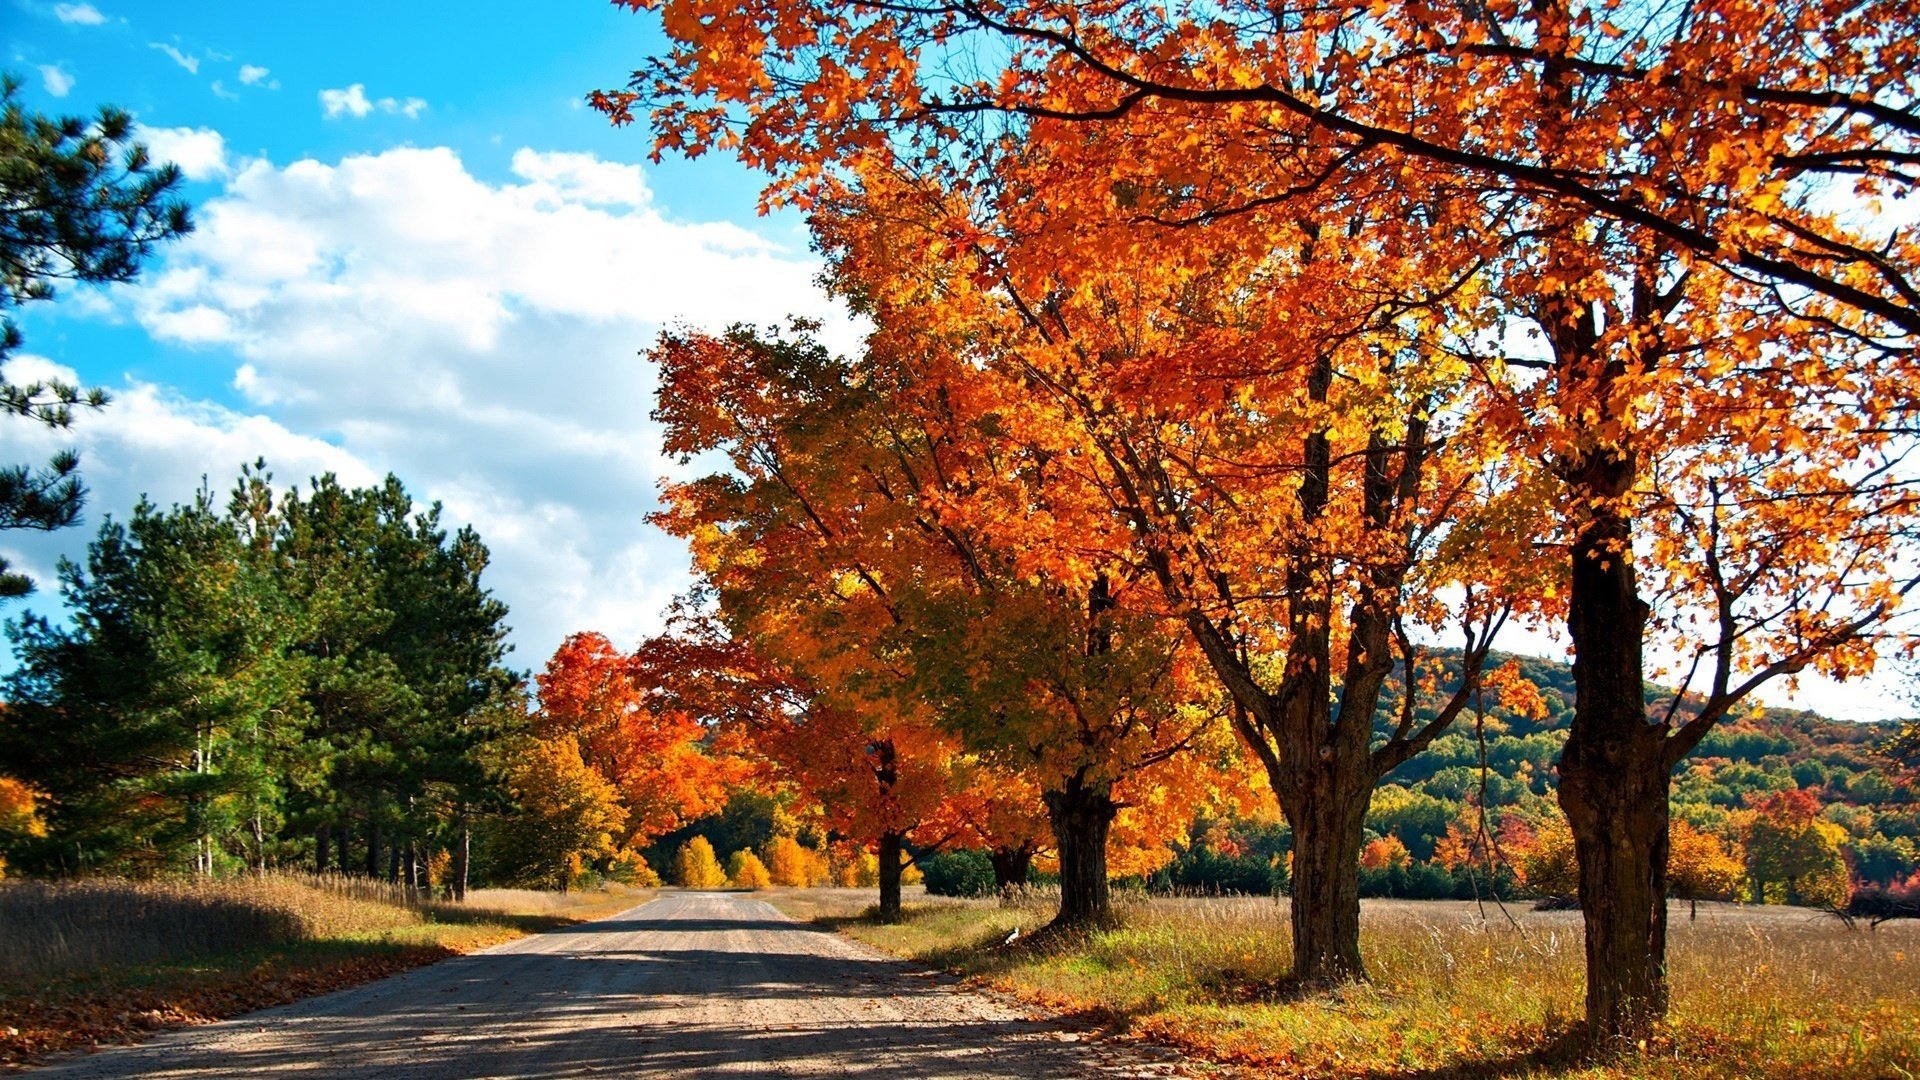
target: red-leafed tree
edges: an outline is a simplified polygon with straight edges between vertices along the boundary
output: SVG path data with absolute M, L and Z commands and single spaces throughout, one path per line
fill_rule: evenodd
M 575 633 L 563 642 L 538 678 L 540 708 L 533 717 L 534 732 L 544 739 L 570 738 L 578 745 L 582 760 L 614 785 L 626 810 L 624 838 L 627 845 L 637 847 L 722 808 L 744 771 L 741 762 L 716 743 L 716 734 L 696 715 L 649 698 L 649 685 L 636 675 L 634 658 L 618 651 L 605 636 L 595 633 Z

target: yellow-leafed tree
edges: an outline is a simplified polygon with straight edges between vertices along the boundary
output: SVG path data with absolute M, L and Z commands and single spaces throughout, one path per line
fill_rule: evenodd
M 756 855 L 749 850 L 742 849 L 733 853 L 728 861 L 728 876 L 733 887 L 752 890 L 757 890 L 769 887 L 772 883 L 768 869 Z
M 10 777 L 0 776 L 0 849 L 14 839 L 36 838 L 46 836 L 46 826 L 38 814 L 40 793 L 23 783 Z M 4 855 L 0 855 L 0 877 L 4 877 L 6 866 Z
M 764 850 L 764 863 L 775 886 L 808 887 L 820 884 L 829 878 L 826 857 L 818 851 L 803 845 L 793 836 L 778 836 L 769 841 Z
M 675 857 L 673 880 L 682 887 L 693 889 L 713 889 L 726 887 L 728 879 L 717 859 L 710 842 L 703 836 L 696 836 L 681 846 Z
M 493 834 L 492 852 L 498 874 L 511 880 L 565 890 L 590 862 L 612 856 L 616 850 L 614 838 L 624 824 L 627 815 L 616 788 L 582 760 L 577 744 L 571 738 L 525 740 L 512 754 L 508 768 L 508 788 L 522 812 L 501 822 Z
M 1673 895 L 1690 901 L 1690 918 L 1697 917 L 1698 899 L 1731 899 L 1738 891 L 1745 875 L 1741 853 L 1713 833 L 1701 830 L 1682 820 L 1674 820 L 1670 825 L 1669 886 Z

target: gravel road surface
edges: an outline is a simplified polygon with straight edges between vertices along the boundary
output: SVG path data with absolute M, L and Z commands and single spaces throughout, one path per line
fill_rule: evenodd
M 764 902 L 738 894 L 672 893 L 616 916 L 445 961 L 386 980 L 221 1023 L 169 1033 L 139 1046 L 106 1050 L 37 1071 L 47 1077 L 327 1076 L 417 1080 L 477 1077 L 553 1077 L 595 1074 L 646 1077 L 765 1076 L 884 1076 L 894 1080 L 951 1077 L 1160 1077 L 1186 1074 L 1171 1060 L 1025 1017 L 1017 1007 L 893 960 L 835 934 L 789 919 Z

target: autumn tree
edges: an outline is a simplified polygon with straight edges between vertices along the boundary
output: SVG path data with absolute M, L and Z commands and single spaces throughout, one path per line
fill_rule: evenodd
M 1672 894 L 1689 902 L 1689 919 L 1697 918 L 1697 904 L 1700 899 L 1723 900 L 1735 898 L 1744 876 L 1741 854 L 1713 833 L 1676 819 L 1671 823 L 1669 843 L 1669 884 Z
M 669 492 L 679 505 L 661 519 L 695 542 L 697 556 L 722 580 L 722 610 L 779 610 L 779 623 L 791 656 L 813 650 L 817 680 L 906 715 L 916 712 L 990 767 L 1026 772 L 1040 789 L 1062 868 L 1061 924 L 1108 919 L 1106 851 L 1113 822 L 1141 784 L 1191 805 L 1207 788 L 1208 768 L 1188 769 L 1206 750 L 1215 776 L 1232 752 L 1180 648 L 1178 624 L 1149 612 L 1129 612 L 1125 583 L 1098 573 L 1034 573 L 1013 544 L 996 543 L 954 507 L 1029 451 L 951 405 L 966 388 L 872 350 L 862 363 L 834 357 L 807 336 L 768 337 L 740 329 L 724 337 L 670 336 L 653 352 L 664 373 L 661 415 L 681 452 L 724 446 L 745 486 L 729 491 L 716 478 Z M 1190 816 L 1165 804 L 1153 820 L 1167 830 Z M 798 590 L 831 597 L 826 604 L 798 602 Z
M 1819 803 L 1806 791 L 1798 788 L 1755 799 L 1744 817 L 1743 827 L 1747 877 L 1751 883 L 1753 901 L 1765 903 L 1777 897 L 1780 903 L 1834 907 L 1844 907 L 1850 887 L 1850 876 L 1843 852 L 1844 830 L 1819 817 Z
M 3 851 L 14 842 L 23 839 L 37 839 L 46 835 L 46 825 L 40 813 L 44 795 L 12 777 L 0 776 L 0 877 L 4 877 L 7 867 Z
M 826 858 L 821 852 L 803 845 L 793 836 L 775 836 L 766 846 L 762 854 L 762 861 L 773 885 L 804 888 L 814 886 L 825 880 L 827 875 Z
M 695 836 L 683 844 L 675 856 L 672 874 L 672 881 L 683 888 L 696 889 L 716 889 L 727 885 L 727 875 L 718 862 L 710 842 L 703 836 Z
M 713 752 L 711 733 L 694 715 L 648 698 L 649 690 L 630 655 L 619 652 L 606 637 L 596 633 L 575 633 L 562 642 L 538 679 L 540 707 L 534 718 L 534 728 L 546 738 L 571 737 L 578 743 L 584 760 L 617 786 L 627 810 L 625 844 L 638 848 L 694 820 L 721 809 L 741 770 L 723 753 Z
M 949 188 L 1043 205 L 1048 187 L 999 187 L 995 149 L 1047 136 L 1068 148 L 1106 140 L 1127 149 L 1102 201 L 1081 200 L 1056 221 L 1098 216 L 1158 226 L 1236 223 L 1255 247 L 1283 247 L 1279 229 L 1390 174 L 1409 179 L 1409 212 L 1436 191 L 1462 216 L 1442 242 L 1478 253 L 1492 307 L 1538 328 L 1548 355 L 1507 355 L 1499 332 L 1460 349 L 1513 404 L 1490 412 L 1491 431 L 1510 431 L 1542 481 L 1515 486 L 1553 510 L 1536 529 L 1562 552 L 1580 698 L 1559 788 L 1581 860 L 1591 1034 L 1631 1040 L 1665 1010 L 1666 777 L 1707 728 L 1760 683 L 1813 666 L 1848 675 L 1873 659 L 1865 632 L 1911 587 L 1891 573 L 1887 520 L 1910 509 L 1892 441 L 1903 429 L 1916 329 L 1916 241 L 1845 207 L 1910 193 L 1915 146 L 1913 58 L 1910 12 L 1897 0 L 1830 10 L 1809 0 L 1759 11 L 1721 4 L 1666 15 L 1559 1 L 1513 9 L 1340 3 L 1295 9 L 1186 4 L 825 5 L 676 3 L 662 9 L 673 47 L 598 104 L 618 121 L 651 107 L 660 149 L 727 147 L 776 174 L 768 200 L 811 202 L 843 181 L 850 161 L 887 152 L 951 172 Z M 1652 629 L 1698 645 L 1706 706 L 1649 725 L 1641 694 L 1645 635 Z M 948 61 L 971 53 L 986 57 L 967 77 Z
M 742 849 L 729 856 L 727 871 L 728 882 L 735 888 L 757 890 L 769 887 L 773 882 L 768 869 L 752 851 Z
M 612 856 L 627 812 L 620 804 L 617 789 L 584 762 L 573 740 L 522 738 L 509 750 L 505 763 L 508 787 L 516 805 L 516 812 L 499 818 L 489 834 L 488 850 L 496 873 L 505 880 L 566 890 L 593 861 Z

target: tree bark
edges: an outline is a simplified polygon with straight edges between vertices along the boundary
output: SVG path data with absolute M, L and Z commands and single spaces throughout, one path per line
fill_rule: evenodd
M 367 852 L 365 862 L 365 873 L 370 879 L 379 877 L 380 829 L 371 812 L 369 812 L 366 832 L 367 838 Z
M 1370 786 L 1346 791 L 1333 785 L 1332 770 L 1327 770 L 1327 781 L 1298 801 L 1288 818 L 1293 835 L 1290 914 L 1294 956 L 1293 977 L 1307 983 L 1328 984 L 1364 979 L 1365 973 L 1359 946 L 1359 856 L 1364 834 L 1364 820 L 1371 793 Z
M 1031 865 L 1034 854 L 1032 845 L 1024 844 L 1016 848 L 1000 848 L 992 850 L 989 855 L 994 874 L 996 891 L 1003 894 L 1014 889 L 1024 890 L 1029 885 Z
M 1119 806 L 1111 799 L 1110 784 L 1087 782 L 1083 771 L 1069 778 L 1064 787 L 1043 793 L 1060 860 L 1060 905 L 1052 925 L 1059 928 L 1111 923 L 1112 915 L 1107 871 L 1107 840 Z
M 879 916 L 882 922 L 896 923 L 902 920 L 901 878 L 902 874 L 901 858 L 903 843 L 902 834 L 895 832 L 885 832 L 879 837 L 878 860 Z
M 1558 798 L 1574 834 L 1587 963 L 1586 1022 L 1595 1043 L 1635 1042 L 1666 1012 L 1667 998 L 1665 963 L 1669 796 L 1664 727 L 1648 722 L 1644 700 L 1642 646 L 1647 607 L 1639 596 L 1631 560 L 1631 521 L 1603 506 L 1595 509 L 1574 542 L 1569 624 L 1574 646 L 1575 711 L 1559 766 Z M 1584 466 L 1581 486 L 1588 492 L 1624 492 L 1632 476 L 1630 458 L 1599 452 Z
M 470 851 L 471 831 L 469 817 L 463 808 L 458 820 L 458 832 L 454 850 L 450 885 L 455 902 L 464 902 L 467 896 L 470 861 Z

